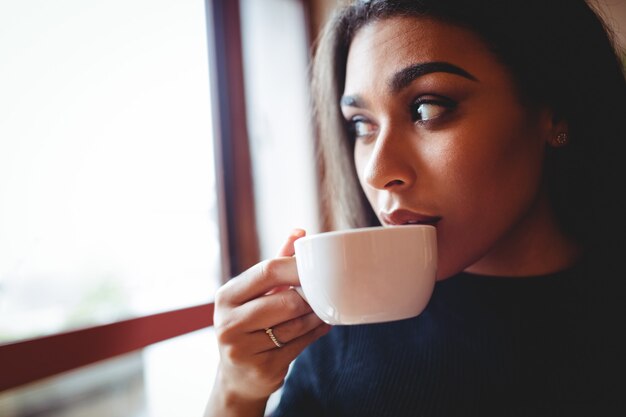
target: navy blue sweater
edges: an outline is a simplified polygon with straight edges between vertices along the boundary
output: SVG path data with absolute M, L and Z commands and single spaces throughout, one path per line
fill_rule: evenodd
M 379 417 L 426 416 L 626 416 L 626 389 L 623 358 L 626 352 L 619 336 L 623 331 L 623 316 L 615 318 L 617 309 L 603 309 L 604 300 L 624 298 L 600 297 L 590 289 L 588 275 L 579 268 L 541 277 L 511 278 L 479 276 L 464 273 L 438 283 L 427 309 L 417 318 L 388 323 L 353 326 L 337 326 L 326 336 L 307 348 L 297 359 L 286 381 L 281 401 L 273 416 L 338 416 Z

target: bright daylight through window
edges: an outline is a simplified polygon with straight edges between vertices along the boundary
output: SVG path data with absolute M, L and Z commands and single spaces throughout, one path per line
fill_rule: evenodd
M 106 322 L 209 302 L 218 281 L 220 260 L 214 181 L 205 14 L 203 1 L 115 0 L 103 2 L 76 0 L 0 1 L 0 343 Z

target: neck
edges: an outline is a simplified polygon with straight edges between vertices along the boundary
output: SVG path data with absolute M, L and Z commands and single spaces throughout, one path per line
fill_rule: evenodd
M 575 264 L 582 252 L 578 244 L 563 234 L 559 227 L 545 192 L 537 201 L 534 208 L 505 236 L 494 247 L 488 254 L 464 270 L 474 274 L 515 277 L 543 275 L 563 270 Z

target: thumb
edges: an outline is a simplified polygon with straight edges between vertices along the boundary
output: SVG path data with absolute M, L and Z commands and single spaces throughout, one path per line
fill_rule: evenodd
M 294 242 L 300 238 L 306 236 L 306 231 L 302 229 L 294 229 L 289 236 L 286 241 L 278 252 L 278 256 L 282 257 L 287 256 L 293 256 L 295 253 Z

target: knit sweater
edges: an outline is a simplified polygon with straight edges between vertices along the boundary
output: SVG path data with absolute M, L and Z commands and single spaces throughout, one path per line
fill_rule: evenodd
M 310 346 L 297 358 L 286 381 L 280 403 L 273 416 L 333 416 L 384 417 L 421 416 L 626 416 L 626 386 L 623 371 L 626 352 L 619 336 L 623 332 L 624 316 L 614 317 L 617 310 L 603 309 L 604 299 L 589 289 L 587 274 L 582 266 L 550 275 L 521 278 L 488 277 L 464 273 L 437 283 L 428 307 L 416 318 L 388 323 L 334 327 L 327 335 Z

